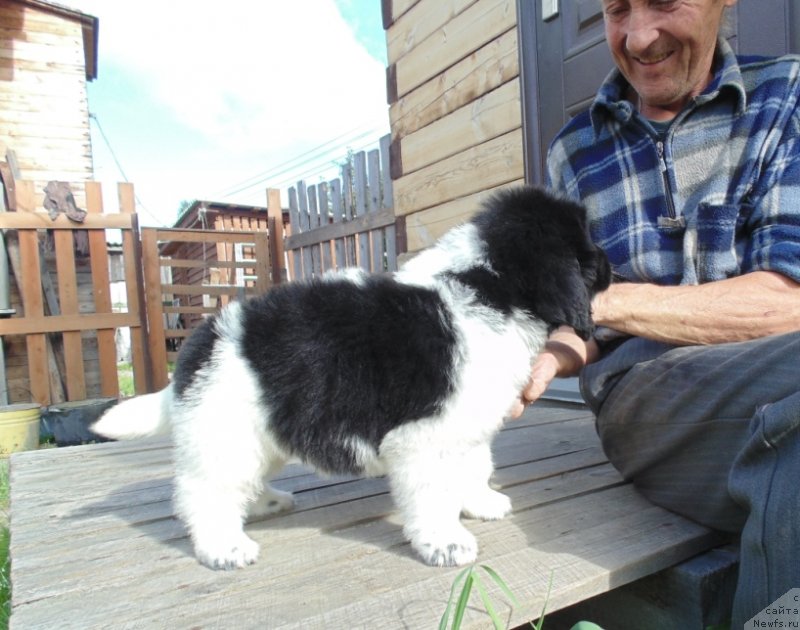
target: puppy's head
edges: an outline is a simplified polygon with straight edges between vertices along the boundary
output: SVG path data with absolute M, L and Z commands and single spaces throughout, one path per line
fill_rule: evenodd
M 536 187 L 523 186 L 498 192 L 490 198 L 482 211 L 473 218 L 481 238 L 486 244 L 487 257 L 512 305 L 535 314 L 554 328 L 560 325 L 570 325 L 583 339 L 588 339 L 593 330 L 591 315 L 591 300 L 595 294 L 608 288 L 611 276 L 610 267 L 605 253 L 590 241 L 585 207 Z

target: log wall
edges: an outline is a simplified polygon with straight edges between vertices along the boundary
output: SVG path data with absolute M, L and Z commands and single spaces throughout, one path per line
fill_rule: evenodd
M 408 253 L 412 253 L 430 245 L 447 229 L 467 219 L 492 190 L 523 182 L 524 174 L 516 11 L 515 0 L 384 0 L 383 7 L 388 56 L 387 84 L 392 137 L 392 172 L 396 215 L 405 217 Z

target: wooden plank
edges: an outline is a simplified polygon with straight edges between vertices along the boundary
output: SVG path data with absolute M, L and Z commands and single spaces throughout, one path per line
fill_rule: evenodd
M 154 390 L 160 390 L 168 385 L 166 346 L 162 305 L 162 293 L 158 251 L 157 235 L 160 231 L 153 228 L 143 228 L 141 232 L 142 254 L 146 312 L 148 327 L 147 344 L 150 361 L 150 384 Z
M 400 149 L 403 175 L 407 174 L 478 145 L 509 132 L 521 128 L 521 105 L 519 80 L 515 79 L 484 95 L 450 114 L 435 121 L 423 128 L 402 138 L 400 142 Z
M 189 269 L 223 268 L 230 269 L 246 268 L 251 264 L 248 262 L 235 261 L 213 260 L 181 259 L 164 257 L 159 257 L 159 265 L 162 267 L 167 267 Z
M 321 219 L 317 204 L 316 185 L 310 185 L 305 188 L 306 207 L 309 219 L 309 231 L 314 234 L 321 224 Z M 322 273 L 322 248 L 318 238 L 314 243 L 308 247 L 311 255 L 311 265 L 312 275 L 319 277 Z M 301 210 L 303 207 L 303 202 L 301 199 Z
M 95 311 L 99 313 L 112 313 L 112 304 L 110 290 L 109 261 L 106 235 L 103 230 L 91 230 L 89 234 L 90 260 Z M 115 331 L 104 329 L 97 331 L 98 359 L 101 393 L 103 397 L 117 398 L 119 394 Z M 88 181 L 85 186 L 87 201 L 87 213 L 103 215 L 103 200 L 101 184 L 97 182 Z
M 201 295 L 222 296 L 235 297 L 244 289 L 246 294 L 251 294 L 255 293 L 255 289 L 248 287 L 242 287 L 235 285 L 203 285 L 185 284 L 181 285 L 175 284 L 161 284 L 162 295 L 166 294 L 185 295 L 196 296 Z M 159 307 L 160 305 L 163 300 L 159 300 Z
M 72 232 L 67 230 L 56 230 L 54 235 L 56 258 L 58 273 L 59 300 L 61 313 L 65 317 L 78 315 L 77 281 L 74 252 L 74 241 Z M 81 331 L 64 330 L 63 337 L 65 364 L 65 381 L 69 400 L 86 400 L 86 384 L 85 379 Z M 49 316 L 47 320 L 53 320 Z
M 155 238 L 160 242 L 168 241 L 173 242 L 202 243 L 223 243 L 227 244 L 244 243 L 252 243 L 253 231 L 239 231 L 225 230 L 227 231 L 157 228 Z
M 207 315 L 216 313 L 219 309 L 211 307 L 181 306 L 163 306 L 163 313 L 176 314 L 198 314 Z
M 291 254 L 288 261 L 290 266 L 289 272 L 292 280 L 302 279 L 303 275 L 303 267 L 302 250 L 298 247 L 291 247 L 288 240 L 301 232 L 300 221 L 298 196 L 295 188 L 290 188 L 288 192 L 290 213 L 290 225 L 291 233 L 286 239 L 286 248 Z
M 401 216 L 440 204 L 444 202 L 519 179 L 523 177 L 522 130 L 516 130 L 403 177 L 394 181 L 395 214 Z
M 264 232 L 254 232 L 255 252 L 255 263 L 254 272 L 257 278 L 256 282 L 255 291 L 258 294 L 263 294 L 271 287 L 273 282 L 271 272 L 275 268 L 271 261 L 270 246 L 270 238 L 268 233 Z M 274 282 L 281 281 L 279 279 Z
M 477 0 L 452 0 L 446 3 L 439 0 L 423 0 L 394 21 L 386 31 L 387 51 L 388 64 L 396 63 L 404 55 L 409 53 L 415 47 L 438 30 L 448 24 L 460 13 L 473 4 Z
M 267 209 L 268 217 L 269 249 L 271 253 L 271 267 L 272 281 L 275 285 L 286 281 L 288 277 L 285 260 L 283 220 L 283 215 L 280 192 L 279 189 L 271 188 L 267 190 Z
M 362 151 L 354 155 L 354 182 L 355 212 L 358 217 L 368 216 L 369 211 L 368 190 L 368 183 L 366 157 Z M 356 235 L 357 243 L 357 263 L 363 270 L 370 271 L 371 266 L 370 245 L 369 234 L 364 231 Z
M 511 29 L 516 27 L 516 6 L 514 0 L 479 0 L 456 16 L 443 28 L 430 35 L 397 61 L 395 65 L 397 95 L 402 96 L 471 54 L 485 44 Z
M 21 283 L 20 289 L 25 318 L 43 318 L 44 308 L 40 271 L 41 265 L 38 233 L 34 230 L 22 230 L 18 234 L 20 257 Z M 30 385 L 32 399 L 42 405 L 50 405 L 51 398 L 50 394 L 47 343 L 43 330 L 36 333 L 28 335 L 26 339 Z M 30 182 L 16 181 L 16 199 L 18 214 L 27 213 L 34 203 L 34 193 Z M 4 328 L 20 318 L 0 320 L 0 334 L 12 334 L 2 332 Z M 11 213 L 1 213 L 4 217 Z
M 390 104 L 389 113 L 392 131 L 394 138 L 402 138 L 467 104 L 477 97 L 489 92 L 519 75 L 518 44 L 516 28 L 513 28 L 485 45 L 475 52 Z
M 215 572 L 203 568 L 193 559 L 184 528 L 172 517 L 172 465 L 167 443 L 148 440 L 24 453 L 12 456 L 11 578 L 13 589 L 11 628 L 49 627 L 54 617 L 64 624 L 89 628 L 121 625 L 203 627 L 221 617 L 229 627 L 316 628 L 365 627 L 402 628 L 436 628 L 459 568 L 435 569 L 421 563 L 406 543 L 384 479 L 321 478 L 293 465 L 284 470 L 275 486 L 296 491 L 295 510 L 246 526 L 248 534 L 262 545 L 262 559 L 241 571 Z M 514 514 L 500 522 L 463 521 L 481 543 L 479 559 L 502 575 L 520 602 L 513 610 L 490 579 L 484 582 L 509 628 L 539 616 L 552 580 L 547 610 L 555 610 L 666 567 L 717 543 L 717 535 L 646 502 L 604 460 L 590 414 L 571 405 L 567 410 L 543 402 L 529 409 L 521 423 L 511 423 L 498 437 L 494 455 L 499 467 L 494 481 L 513 498 Z M 478 604 L 468 606 L 462 628 L 486 628 L 488 617 Z M 63 487 L 56 500 L 42 488 Z
M 502 185 L 475 193 L 406 216 L 407 244 L 408 252 L 416 252 L 432 245 L 451 228 L 468 221 L 475 212 L 480 209 L 482 203 L 493 193 L 504 188 L 524 184 L 524 180 L 520 179 Z
M 71 220 L 64 214 L 59 214 L 55 220 L 52 220 L 47 212 L 19 212 L 17 213 L 6 213 L 0 214 L 0 229 L 65 229 L 74 230 L 97 229 L 131 229 L 131 216 L 121 214 L 99 215 L 87 214 L 83 223 L 78 223 Z
M 122 232 L 123 253 L 125 264 L 125 276 L 128 312 L 137 316 L 137 325 L 130 327 L 132 364 L 135 390 L 138 395 L 152 390 L 150 379 L 150 371 L 149 341 L 146 334 L 145 290 L 142 264 L 141 245 L 138 237 L 139 229 L 137 216 L 135 212 L 136 206 L 133 184 L 127 183 L 118 183 L 119 212 L 132 216 L 132 230 Z
M 335 179 L 330 182 L 330 189 L 332 212 L 333 220 L 334 224 L 341 224 L 344 219 L 344 211 L 342 193 L 342 183 L 340 179 Z M 344 236 L 340 236 L 331 239 L 333 243 L 333 263 L 337 269 L 345 268 L 346 254 L 346 248 Z
M 106 313 L 48 316 L 28 316 L 26 311 L 26 316 L 0 319 L 0 335 L 26 335 L 33 336 L 51 333 L 89 331 L 101 329 L 112 329 L 123 327 L 136 326 L 139 321 L 136 315 L 129 313 Z
M 294 234 L 286 239 L 286 247 L 290 250 L 296 250 L 302 247 L 306 247 L 312 243 L 340 239 L 394 224 L 395 218 L 393 213 L 391 209 L 363 215 L 342 223 L 333 223 L 319 228 L 313 232 L 302 232 Z

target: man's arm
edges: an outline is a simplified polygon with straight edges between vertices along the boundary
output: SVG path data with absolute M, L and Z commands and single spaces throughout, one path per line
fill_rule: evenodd
M 595 297 L 593 304 L 593 317 L 596 323 L 633 335 L 664 341 L 678 345 L 702 345 L 747 340 L 800 329 L 800 284 L 777 272 L 757 271 L 730 279 L 694 286 L 661 286 L 649 284 L 623 283 L 613 285 L 605 292 Z M 533 364 L 531 380 L 523 392 L 519 404 L 512 410 L 511 417 L 518 417 L 526 405 L 538 399 L 554 378 L 577 375 L 583 366 L 596 360 L 599 351 L 592 339 L 585 344 L 569 327 L 562 327 L 552 335 L 546 347 Z
M 800 329 L 800 284 L 779 273 L 764 271 L 756 271 L 741 276 L 695 286 L 660 286 L 651 284 L 623 283 L 613 285 L 605 292 L 596 296 L 593 305 L 593 317 L 596 323 L 631 335 L 663 341 L 677 345 L 703 345 L 747 340 Z

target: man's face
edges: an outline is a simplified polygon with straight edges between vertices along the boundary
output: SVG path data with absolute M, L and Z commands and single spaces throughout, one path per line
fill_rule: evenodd
M 606 38 L 616 65 L 639 95 L 642 112 L 654 119 L 668 119 L 675 115 L 690 98 L 700 93 L 709 82 L 715 47 L 724 8 L 735 4 L 736 0 L 603 0 Z

